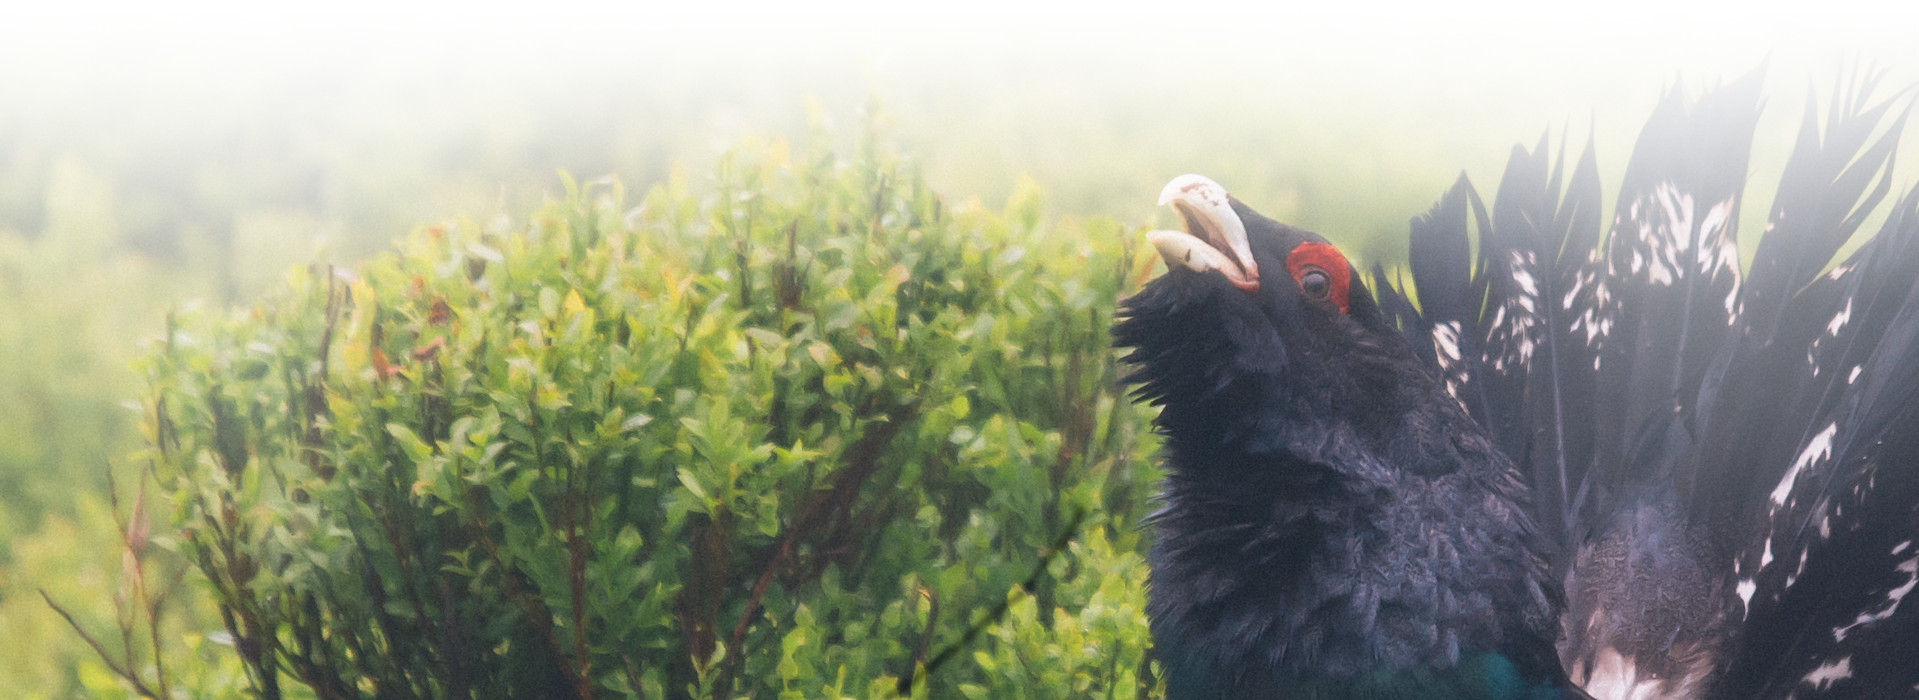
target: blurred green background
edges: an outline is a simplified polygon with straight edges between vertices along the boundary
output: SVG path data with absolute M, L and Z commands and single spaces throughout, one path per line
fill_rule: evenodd
M 1722 83 L 1764 64 L 1770 77 L 1743 230 L 1755 233 L 1810 91 L 1828 97 L 1843 69 L 1879 64 L 1897 87 L 1919 82 L 1919 50 L 1910 39 L 1919 12 L 1862 4 L 1759 10 L 1739 6 L 1595 3 L 1569 10 L 1483 3 L 1418 9 L 1383 3 L 1339 9 L 1197 3 L 1090 6 L 1002 2 L 893 5 L 845 2 L 799 6 L 747 3 L 570 8 L 363 3 L 289 10 L 204 2 L 150 9 L 88 4 L 0 9 L 0 638 L 0 696 L 63 697 L 105 692 L 104 674 L 35 590 L 44 589 L 88 624 L 109 629 L 120 558 L 104 474 L 137 446 L 136 378 L 127 365 L 175 307 L 244 306 L 298 263 L 364 259 L 419 222 L 523 214 L 557 191 L 560 169 L 586 179 L 613 174 L 638 191 L 676 172 L 703 179 L 718 152 L 747 136 L 798 134 L 811 112 L 850 133 L 877 104 L 885 135 L 924 163 L 931 184 L 950 199 L 1002 203 L 1025 176 L 1045 190 L 1049 217 L 1113 217 L 1128 226 L 1169 221 L 1153 207 L 1160 184 L 1182 172 L 1204 172 L 1268 215 L 1324 232 L 1365 263 L 1402 259 L 1404 226 L 1465 170 L 1489 197 L 1511 146 L 1570 135 L 1569 150 L 1595 139 L 1605 183 L 1616 183 L 1639 125 L 1669 86 Z

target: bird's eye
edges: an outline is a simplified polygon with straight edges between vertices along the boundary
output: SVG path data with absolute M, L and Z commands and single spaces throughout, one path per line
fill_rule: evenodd
M 1286 265 L 1305 297 L 1320 302 L 1329 302 L 1343 314 L 1349 310 L 1350 281 L 1351 267 L 1342 254 L 1332 245 L 1318 241 L 1306 241 L 1295 247 L 1286 257 Z
M 1328 298 L 1332 290 L 1331 278 L 1327 272 L 1316 267 L 1308 267 L 1299 274 L 1298 281 L 1303 292 L 1316 299 L 1324 299 Z

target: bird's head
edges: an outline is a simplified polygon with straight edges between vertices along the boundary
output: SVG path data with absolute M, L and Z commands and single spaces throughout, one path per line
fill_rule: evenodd
M 1126 359 L 1138 367 L 1128 380 L 1140 385 L 1141 396 L 1163 406 L 1160 426 L 1187 450 L 1219 449 L 1255 454 L 1284 450 L 1313 460 L 1315 445 L 1300 443 L 1337 438 L 1389 440 L 1404 433 L 1401 418 L 1433 385 L 1344 254 L 1318 234 L 1274 221 L 1232 198 L 1214 181 L 1195 174 L 1172 179 L 1159 196 L 1183 218 L 1186 231 L 1153 231 L 1147 235 L 1169 269 L 1125 302 L 1114 332 L 1117 345 L 1133 349 Z
M 1416 670 L 1498 661 L 1510 683 L 1559 677 L 1551 639 L 1557 614 L 1509 463 L 1412 350 L 1342 252 L 1315 233 L 1276 222 L 1231 199 L 1214 181 L 1191 175 L 1173 180 L 1161 196 L 1184 219 L 1186 231 L 1156 231 L 1147 235 L 1169 269 L 1125 302 L 1114 332 L 1117 345 L 1129 348 L 1139 395 L 1159 405 L 1168 479 L 1162 490 L 1149 611 L 1172 670 L 1168 683 L 1186 684 L 1186 697 L 1234 697 L 1275 683 L 1302 697 L 1375 697 L 1348 682 L 1376 669 L 1402 669 L 1413 675 L 1378 675 L 1424 688 Z M 1455 673 L 1447 677 L 1475 689 L 1464 693 L 1393 691 L 1393 697 L 1507 697 Z M 1460 553 L 1436 558 L 1433 541 Z

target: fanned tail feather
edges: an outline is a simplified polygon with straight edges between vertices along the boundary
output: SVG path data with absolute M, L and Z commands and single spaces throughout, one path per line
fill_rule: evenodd
M 1832 274 L 1823 276 L 1793 297 L 1780 319 L 1779 337 L 1796 340 L 1778 351 L 1799 350 L 1778 378 L 1785 424 L 1775 426 L 1791 436 L 1766 442 L 1793 446 L 1758 457 L 1761 473 L 1779 472 L 1778 478 L 1751 478 L 1762 494 L 1724 535 L 1741 541 L 1734 576 L 1747 604 L 1745 622 L 1718 697 L 1899 697 L 1919 689 L 1919 610 L 1902 603 L 1919 578 L 1919 556 L 1913 540 L 1919 525 L 1919 403 L 1919 289 L 1912 271 L 1919 269 L 1919 189 L 1903 198 L 1880 233 Z
M 1919 582 L 1919 257 L 1919 188 L 1897 201 L 1884 226 L 1841 265 L 1827 272 L 1827 264 L 1891 194 L 1893 155 L 1906 120 L 1905 95 L 1872 101 L 1879 75 L 1869 75 L 1834 100 L 1821 131 L 1818 110 L 1810 105 L 1747 278 L 1742 281 L 1736 229 L 1762 78 L 1756 72 L 1692 101 L 1674 87 L 1647 124 L 1628 165 L 1608 237 L 1599 237 L 1600 178 L 1590 143 L 1567 178 L 1564 155 L 1549 162 L 1544 138 L 1532 151 L 1515 147 L 1490 216 L 1464 177 L 1412 229 L 1412 288 L 1394 291 L 1380 268 L 1373 273 L 1383 309 L 1530 481 L 1540 522 L 1563 548 L 1557 567 L 1569 577 L 1567 664 L 1595 691 L 1681 697 L 1889 697 L 1919 694 L 1919 604 L 1904 604 Z M 1475 223 L 1480 243 L 1476 259 L 1468 252 Z
M 1689 491 L 1688 512 L 1714 525 L 1715 548 L 1733 558 L 1723 584 L 1738 593 L 1743 618 L 1717 698 L 1888 696 L 1887 687 L 1912 692 L 1919 683 L 1919 625 L 1891 619 L 1899 600 L 1885 596 L 1914 579 L 1893 549 L 1919 531 L 1911 510 L 1918 500 L 1910 438 L 1892 427 L 1919 425 L 1910 405 L 1919 394 L 1913 333 L 1919 331 L 1913 283 L 1919 252 L 1913 241 L 1919 191 L 1902 199 L 1877 235 L 1831 272 L 1822 269 L 1891 191 L 1893 156 L 1906 119 L 1901 97 L 1870 103 L 1877 76 L 1866 76 L 1851 93 L 1835 99 L 1821 133 L 1817 111 L 1809 108 L 1754 260 L 1727 349 L 1718 356 L 1698 400 L 1703 426 L 1694 483 L 1679 485 Z M 1887 651 L 1902 661 L 1884 663 Z

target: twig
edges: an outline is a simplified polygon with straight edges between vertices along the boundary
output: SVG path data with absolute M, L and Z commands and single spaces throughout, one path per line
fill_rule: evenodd
M 1003 600 L 986 616 L 977 621 L 955 642 L 944 649 L 926 664 L 925 672 L 928 677 L 938 668 L 966 647 L 986 628 L 998 622 L 1010 608 L 1010 596 Z M 1020 585 L 1021 591 L 1030 591 L 1035 588 L 1053 559 L 1064 550 L 1076 535 L 1086 516 L 1086 511 L 1079 511 L 1074 516 L 1048 549 L 1044 551 L 1034 570 Z
M 936 628 L 940 609 L 937 594 L 926 586 L 920 586 L 917 591 L 929 601 L 929 609 L 926 623 L 922 631 L 921 637 L 908 667 L 901 675 L 896 689 L 900 696 L 911 696 L 912 686 L 917 677 L 920 664 L 926 660 Z
M 788 532 L 774 558 L 767 565 L 753 588 L 746 608 L 730 634 L 727 648 L 737 651 L 742 643 L 746 631 L 751 622 L 757 615 L 763 603 L 764 596 L 774 575 L 778 571 L 784 560 L 790 557 L 796 535 L 798 530 Z
M 113 673 L 129 683 L 140 694 L 147 697 L 168 697 L 156 693 L 145 684 L 131 671 L 114 662 L 112 656 L 92 635 L 88 634 L 72 615 L 65 609 L 58 605 L 44 589 L 38 589 L 47 604 L 68 623 L 71 628 L 88 644 Z
M 553 629 L 551 611 L 546 609 L 521 585 L 513 569 L 507 565 L 500 553 L 498 545 L 486 530 L 486 525 L 475 512 L 471 526 L 487 555 L 499 571 L 508 598 L 514 601 L 539 633 L 552 656 L 562 665 L 565 673 L 574 680 L 576 686 L 574 690 L 580 698 L 591 698 L 590 686 L 585 676 L 575 669 L 559 642 Z M 470 495 L 469 500 L 478 501 Z
M 156 681 L 160 688 L 161 697 L 172 697 L 164 666 L 160 630 L 160 615 L 165 594 L 158 598 L 151 597 L 147 583 L 145 560 L 148 530 L 146 521 L 145 494 L 146 479 L 151 475 L 152 466 L 149 461 L 136 483 L 137 496 L 134 508 L 129 517 L 126 547 L 133 556 L 135 570 L 136 596 L 144 604 L 147 616 L 149 640 L 152 646 L 152 660 L 155 670 Z
M 745 656 L 741 647 L 746 629 L 759 613 L 763 597 L 771 579 L 789 556 L 800 535 L 816 531 L 835 514 L 847 515 L 860 488 L 881 465 L 880 458 L 886 447 L 904 424 L 912 419 L 917 410 L 909 404 L 886 413 L 884 422 L 874 422 L 848 451 L 850 464 L 832 475 L 833 485 L 824 497 L 810 501 L 802 514 L 786 531 L 777 550 L 768 559 L 746 607 L 731 636 L 724 665 L 717 676 L 715 687 L 725 687 L 733 672 L 744 662 Z

